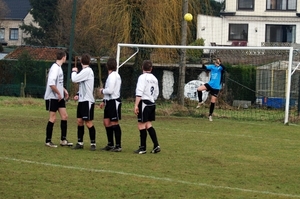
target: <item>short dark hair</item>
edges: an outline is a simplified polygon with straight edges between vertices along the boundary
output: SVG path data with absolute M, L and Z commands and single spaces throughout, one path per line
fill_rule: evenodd
M 152 62 L 149 60 L 144 60 L 143 62 L 142 69 L 145 71 L 151 71 L 153 66 L 152 67 Z
M 109 70 L 116 71 L 117 69 L 117 63 L 115 58 L 109 58 L 106 64 L 107 69 Z
M 89 65 L 90 64 L 91 56 L 88 54 L 86 53 L 82 55 L 81 58 L 81 63 L 84 65 Z
M 66 57 L 66 52 L 63 50 L 58 50 L 56 53 L 56 58 L 57 60 L 61 60 L 65 55 Z

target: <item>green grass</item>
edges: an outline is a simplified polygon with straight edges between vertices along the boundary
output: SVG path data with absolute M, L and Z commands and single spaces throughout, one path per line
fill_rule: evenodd
M 139 142 L 139 135 L 136 118 L 133 113 L 133 102 L 124 102 L 124 110 L 120 124 L 123 132 L 121 153 L 106 152 L 98 150 L 106 144 L 106 136 L 102 122 L 103 110 L 96 107 L 94 124 L 97 131 L 97 151 L 89 151 L 89 140 L 87 128 L 85 131 L 85 150 L 75 151 L 65 147 L 51 148 L 44 147 L 45 129 L 48 118 L 48 113 L 44 107 L 44 101 L 40 99 L 33 99 L 0 97 L 1 134 L 0 157 L 0 198 L 126 198 L 130 199 L 151 198 L 235 198 L 300 198 L 300 176 L 299 155 L 300 137 L 298 124 L 288 126 L 278 122 L 250 122 L 216 118 L 211 123 L 205 118 L 158 116 L 154 124 L 162 150 L 160 154 L 151 154 L 152 143 L 148 135 L 148 153 L 144 155 L 133 154 L 133 150 L 137 149 Z M 70 101 L 67 106 L 69 115 L 68 126 L 68 139 L 76 143 L 76 103 Z M 54 127 L 53 142 L 57 144 L 60 138 L 59 119 Z M 162 105 L 157 107 L 159 113 L 164 113 L 166 107 Z

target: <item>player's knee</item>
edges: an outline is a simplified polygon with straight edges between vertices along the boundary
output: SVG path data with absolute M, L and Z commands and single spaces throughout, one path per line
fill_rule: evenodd
M 86 126 L 89 128 L 91 128 L 93 126 L 93 122 L 91 120 L 89 121 L 85 121 Z
M 83 126 L 83 120 L 79 119 L 77 119 L 77 125 L 79 126 Z
M 68 115 L 67 114 L 62 116 L 62 120 L 67 120 L 68 119 Z

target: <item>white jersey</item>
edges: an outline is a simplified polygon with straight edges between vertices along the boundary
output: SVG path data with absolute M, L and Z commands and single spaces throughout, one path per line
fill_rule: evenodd
M 72 82 L 77 83 L 79 83 L 79 89 L 78 94 L 79 92 L 79 97 L 78 101 L 80 102 L 87 101 L 94 103 L 95 101 L 93 92 L 94 90 L 94 75 L 93 70 L 89 67 L 85 67 L 87 68 L 83 68 L 79 73 L 74 72 L 73 71 L 71 76 Z
M 53 63 L 49 71 L 48 76 L 47 84 L 45 93 L 44 98 L 45 100 L 54 99 L 58 99 L 58 97 L 56 93 L 52 90 L 50 86 L 56 86 L 62 98 L 64 98 L 64 87 L 63 85 L 64 81 L 64 77 L 62 69 L 57 63 Z
M 157 98 L 159 94 L 158 80 L 157 79 L 152 73 L 143 73 L 143 74 L 139 76 L 136 89 L 136 96 L 140 96 L 141 98 L 141 100 L 148 100 L 154 103 Z
M 120 94 L 121 84 L 122 83 L 120 75 L 115 71 L 112 71 L 108 76 L 107 81 L 106 79 L 105 87 L 102 91 L 104 95 L 104 98 L 102 99 L 107 100 L 116 99 L 120 98 Z

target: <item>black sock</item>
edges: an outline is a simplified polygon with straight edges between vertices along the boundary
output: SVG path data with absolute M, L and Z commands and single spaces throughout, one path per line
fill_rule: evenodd
M 215 104 L 216 103 L 211 103 L 210 107 L 209 116 L 212 116 L 214 110 Z
M 54 123 L 50 122 L 49 120 L 46 127 L 46 138 L 45 142 L 48 143 L 46 142 L 51 142 L 53 130 Z
M 106 131 L 108 143 L 107 145 L 110 146 L 114 146 L 113 131 L 113 129 L 111 125 L 110 127 L 106 127 Z
M 202 102 L 202 91 L 197 91 L 198 95 L 198 99 L 199 103 Z
M 151 128 L 147 129 L 154 145 L 154 148 L 158 146 L 159 146 L 157 137 L 155 129 L 153 127 L 149 127 Z
M 115 136 L 116 147 L 121 147 L 121 133 L 122 135 L 121 129 L 119 124 L 115 125 L 112 126 Z
M 61 140 L 66 140 L 67 134 L 67 120 L 61 120 L 61 126 L 60 124 L 61 130 Z
M 78 126 L 77 130 L 77 134 L 78 142 L 83 142 L 84 130 L 84 126 Z
M 89 132 L 90 140 L 91 144 L 96 144 L 96 131 L 93 125 L 92 127 L 88 128 Z
M 140 129 L 140 148 L 144 149 L 145 151 L 146 149 L 146 144 L 147 134 L 147 130 L 146 129 L 142 129 L 141 131 Z

